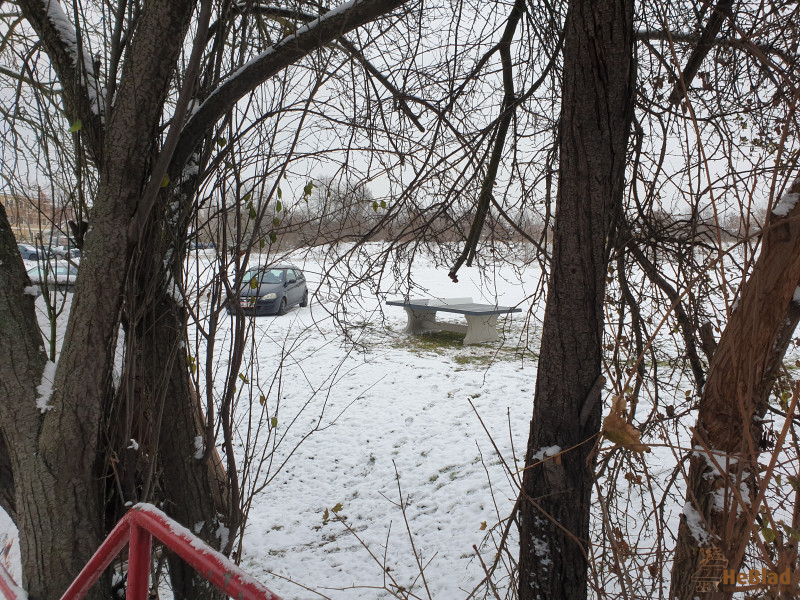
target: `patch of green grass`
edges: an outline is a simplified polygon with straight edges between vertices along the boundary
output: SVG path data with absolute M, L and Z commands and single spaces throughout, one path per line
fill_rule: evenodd
M 396 349 L 404 350 L 418 355 L 429 353 L 444 355 L 452 358 L 453 362 L 459 367 L 489 367 L 493 362 L 501 361 L 537 360 L 538 356 L 524 348 L 510 345 L 503 346 L 501 341 L 463 346 L 464 334 L 450 331 L 438 331 L 413 334 L 406 334 L 390 336 L 389 343 Z M 457 367 L 457 371 L 463 370 Z
M 422 352 L 435 352 L 447 348 L 463 348 L 464 334 L 446 331 L 440 331 L 438 332 L 427 332 L 399 337 L 394 340 L 394 345 L 396 348 L 416 350 Z
M 486 354 L 484 355 L 458 355 L 453 358 L 456 363 L 460 365 L 467 365 L 476 364 L 487 365 L 495 360 L 495 354 Z
M 786 370 L 792 372 L 796 371 L 800 368 L 800 364 L 799 366 L 796 361 L 784 361 L 783 365 Z

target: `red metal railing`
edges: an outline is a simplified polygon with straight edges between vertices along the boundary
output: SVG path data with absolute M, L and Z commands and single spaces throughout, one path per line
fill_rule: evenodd
M 23 590 L 17 586 L 17 585 L 2 563 L 0 563 L 0 597 L 10 600 L 23 600 L 27 599 L 27 596 Z
M 139 503 L 125 514 L 64 594 L 61 600 L 78 600 L 83 598 L 124 546 L 129 543 L 126 600 L 146 600 L 148 595 L 152 537 L 156 538 L 190 565 L 203 577 L 227 595 L 242 600 L 279 600 L 281 599 L 241 569 L 226 557 L 209 546 L 186 528 L 178 524 L 152 505 Z M 23 600 L 27 597 L 0 565 L 0 591 L 11 600 Z

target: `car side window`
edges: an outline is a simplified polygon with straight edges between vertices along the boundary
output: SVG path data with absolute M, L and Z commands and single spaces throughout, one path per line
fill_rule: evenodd
M 304 274 L 299 270 L 295 270 L 296 276 L 298 283 L 303 282 L 305 279 Z
M 292 281 L 297 279 L 294 270 L 290 269 L 286 269 L 286 281 L 288 282 L 292 282 Z

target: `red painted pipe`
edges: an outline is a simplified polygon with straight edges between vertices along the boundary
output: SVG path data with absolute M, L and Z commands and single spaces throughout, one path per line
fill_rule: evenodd
M 130 530 L 129 555 L 127 577 L 126 600 L 147 600 L 149 589 L 150 561 L 152 544 L 152 535 L 148 530 L 132 522 Z
M 121 550 L 128 543 L 130 536 L 130 526 L 131 512 L 129 510 L 117 524 L 64 594 L 60 600 L 78 600 L 84 598 L 86 594 Z
M 242 600 L 281 600 L 276 595 L 241 569 L 226 557 L 209 546 L 186 528 L 180 525 L 152 505 L 139 503 L 124 515 L 60 600 L 80 600 L 100 577 L 126 543 L 130 541 L 127 588 L 127 600 L 143 600 L 147 598 L 149 583 L 150 557 L 152 537 L 156 538 L 187 562 L 203 577 L 229 596 Z M 12 600 L 24 600 L 25 596 L 9 595 Z M 2 572 L 0 570 L 0 591 L 3 584 Z
M 27 595 L 24 590 L 17 585 L 12 577 L 5 568 L 1 562 L 0 564 L 0 597 L 9 600 L 27 600 Z

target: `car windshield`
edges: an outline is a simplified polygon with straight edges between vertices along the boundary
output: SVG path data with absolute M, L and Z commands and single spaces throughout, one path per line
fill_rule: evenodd
M 243 280 L 244 284 L 249 284 L 254 278 L 261 284 L 278 284 L 284 282 L 285 272 L 283 269 L 272 269 L 262 270 L 254 269 L 247 272 Z

